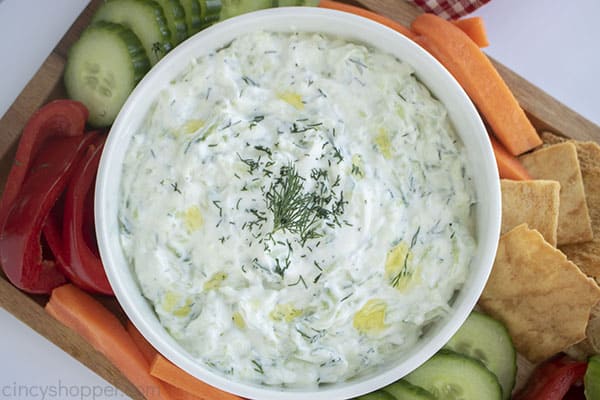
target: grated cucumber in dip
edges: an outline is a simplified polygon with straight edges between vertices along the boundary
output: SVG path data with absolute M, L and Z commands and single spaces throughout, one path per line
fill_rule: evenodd
M 165 329 L 199 361 L 240 381 L 297 387 L 347 380 L 400 355 L 418 340 L 424 326 L 445 315 L 454 292 L 464 283 L 475 248 L 474 232 L 475 198 L 470 166 L 443 107 L 415 77 L 412 68 L 387 53 L 342 39 L 313 33 L 292 34 L 261 32 L 238 38 L 225 47 L 193 61 L 157 98 L 140 130 L 133 137 L 125 160 L 120 197 L 120 241 L 144 294 L 152 304 Z

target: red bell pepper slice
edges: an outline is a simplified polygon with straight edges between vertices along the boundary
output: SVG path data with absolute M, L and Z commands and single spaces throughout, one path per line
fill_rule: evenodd
M 62 226 L 64 203 L 64 193 L 57 201 L 54 206 L 50 211 L 44 223 L 42 231 L 42 236 L 54 257 L 57 267 L 64 272 L 63 267 L 64 269 L 65 261 L 62 240 Z
M 84 135 L 50 138 L 45 139 L 46 151 L 40 151 L 27 172 L 25 179 L 7 212 L 0 234 L 0 261 L 9 280 L 20 289 L 32 293 L 50 293 L 52 289 L 66 282 L 64 275 L 57 269 L 55 260 L 45 260 L 41 244 L 42 228 L 51 210 L 66 186 L 82 153 L 98 137 L 97 132 Z
M 94 146 L 90 146 L 77 166 L 77 171 L 69 184 L 65 196 L 62 238 L 65 262 L 64 273 L 73 283 L 84 290 L 103 294 L 112 295 L 113 293 L 97 251 L 93 221 L 88 219 L 93 215 L 93 203 L 94 183 L 103 147 L 104 137 L 101 137 Z
M 587 367 L 587 363 L 574 360 L 565 355 L 558 355 L 545 362 L 538 366 L 529 380 L 525 388 L 514 396 L 512 400 L 562 400 L 574 384 L 581 381 L 585 374 Z
M 2 226 L 22 186 L 31 163 L 35 158 L 45 141 L 53 136 L 76 136 L 83 135 L 86 121 L 88 117 L 88 110 L 82 103 L 71 100 L 55 100 L 42 107 L 31 116 L 23 130 L 16 153 L 13 165 L 9 173 L 0 201 L 0 227 Z

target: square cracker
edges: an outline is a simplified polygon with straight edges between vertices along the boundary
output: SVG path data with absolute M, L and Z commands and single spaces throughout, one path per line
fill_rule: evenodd
M 555 246 L 557 242 L 557 232 L 559 209 L 559 203 L 560 185 L 557 181 L 543 180 L 515 181 L 513 180 L 501 179 L 502 209 L 502 217 L 501 234 L 503 234 L 520 224 L 525 223 L 531 228 L 539 231 L 547 242 Z
M 584 339 L 591 308 L 600 301 L 600 289 L 593 279 L 588 278 L 558 250 L 545 241 L 540 233 L 523 224 L 516 227 L 501 237 L 492 272 L 480 299 L 479 303 L 484 310 L 494 317 L 502 321 L 507 327 L 518 351 L 532 362 L 539 362 Z
M 594 239 L 590 242 L 560 246 L 560 249 L 588 275 L 593 277 L 600 283 L 600 146 L 594 142 L 589 142 L 575 141 L 547 132 L 543 132 L 542 137 L 545 143 L 554 144 L 568 141 L 574 143 L 576 147 L 582 175 L 587 206 L 589 211 Z
M 533 178 L 555 180 L 559 182 L 561 187 L 557 236 L 558 245 L 591 241 L 593 237 L 590 218 L 586 202 L 583 182 L 575 145 L 570 142 L 565 142 L 546 147 L 529 154 L 524 155 L 520 158 L 524 166 Z

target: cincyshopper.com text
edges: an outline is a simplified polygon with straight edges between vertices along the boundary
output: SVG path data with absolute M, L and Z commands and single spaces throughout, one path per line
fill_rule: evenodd
M 85 400 L 108 399 L 125 399 L 128 397 L 113 386 L 109 385 L 88 385 L 66 384 L 59 380 L 56 384 L 39 385 L 14 382 L 10 384 L 2 384 L 0 387 L 0 398 L 4 399 L 43 400 L 51 400 L 55 399 L 68 400 Z M 159 391 L 158 387 L 149 387 L 146 394 L 150 394 L 151 391 L 155 392 Z

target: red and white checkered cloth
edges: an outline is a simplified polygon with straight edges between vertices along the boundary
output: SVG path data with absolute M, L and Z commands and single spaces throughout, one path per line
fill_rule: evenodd
M 481 6 L 490 1 L 491 0 L 408 0 L 426 12 L 437 14 L 439 16 L 446 19 L 457 19 L 470 13 Z

